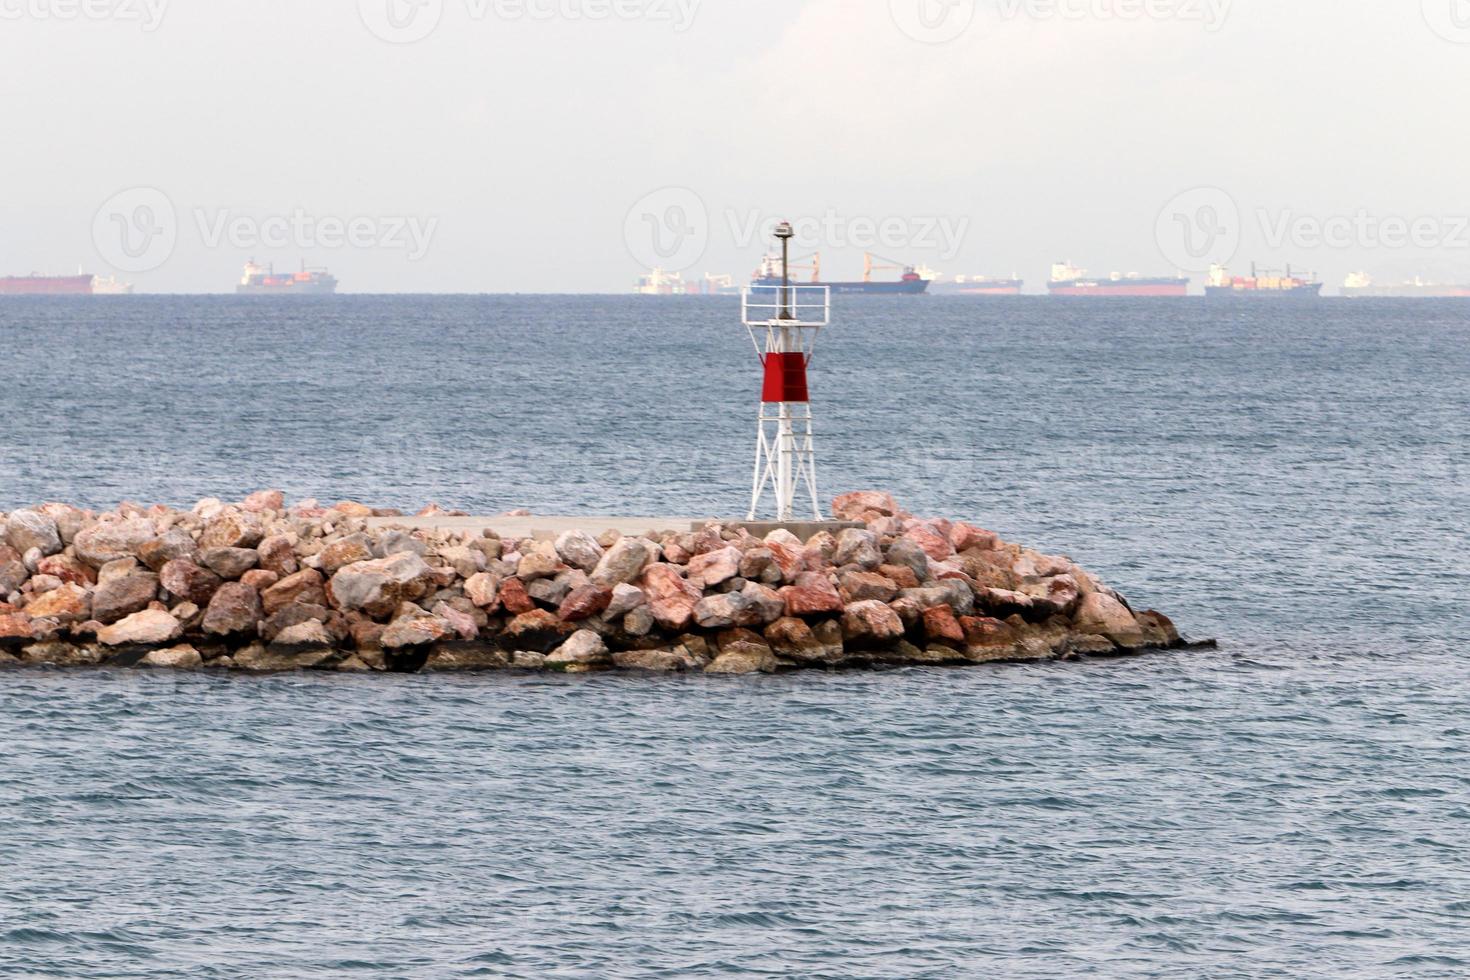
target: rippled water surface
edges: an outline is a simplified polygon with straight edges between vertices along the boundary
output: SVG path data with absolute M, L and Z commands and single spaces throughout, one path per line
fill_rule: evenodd
M 1463 976 L 1470 972 L 1470 669 L 1466 516 L 1470 498 L 1470 308 L 1452 303 L 1326 302 L 1291 306 L 935 299 L 845 303 L 814 368 L 826 488 L 889 487 L 915 511 L 974 518 L 1015 539 L 1075 556 L 1141 604 L 1160 607 L 1220 651 L 1122 661 L 732 680 L 520 677 L 197 677 L 135 672 L 4 672 L 0 684 L 0 974 L 22 976 L 1174 976 Z M 0 509 L 51 498 L 104 507 L 124 498 L 181 503 L 275 484 L 298 496 L 561 513 L 736 513 L 748 482 L 757 371 L 733 301 L 600 298 L 356 298 L 300 303 L 141 297 L 110 302 L 8 301 L 0 306 Z

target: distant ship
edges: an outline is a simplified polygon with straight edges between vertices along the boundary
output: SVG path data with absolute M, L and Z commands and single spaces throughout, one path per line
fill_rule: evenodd
M 634 286 L 634 292 L 638 295 L 689 295 L 697 292 L 695 285 L 684 280 L 680 272 L 668 272 L 661 268 L 654 268 L 649 274 L 639 277 Z
M 1314 278 L 1304 278 L 1294 275 L 1289 265 L 1284 274 L 1277 274 L 1272 270 L 1259 271 L 1253 262 L 1250 277 L 1231 277 L 1224 266 L 1212 266 L 1206 286 L 1206 296 L 1217 298 L 1252 298 L 1273 299 L 1317 298 L 1321 293 L 1324 284 Z
M 827 287 L 832 294 L 909 295 L 924 294 L 931 284 L 912 266 L 881 265 L 875 264 L 873 255 L 865 255 L 865 270 L 863 280 L 854 282 L 822 281 L 820 275 L 820 255 L 814 255 L 810 265 L 791 266 L 795 268 L 809 269 L 812 273 L 811 281 L 792 284 Z M 769 287 L 782 285 L 780 256 L 767 256 L 753 277 L 751 285 L 757 287 Z M 873 272 L 881 269 L 902 269 L 902 276 L 896 281 L 876 281 L 872 279 Z
M 992 296 L 1018 296 L 1022 294 L 1025 281 L 1015 276 L 1010 277 L 970 276 L 958 275 L 946 280 L 937 274 L 926 274 L 927 270 L 920 268 L 919 273 L 931 281 L 931 292 L 947 295 Z
M 1134 274 L 1123 275 L 1115 273 L 1108 278 L 1088 277 L 1086 271 L 1065 262 L 1053 265 L 1048 290 L 1052 296 L 1077 297 L 1187 297 L 1190 279 L 1182 277 L 1145 278 Z
M 120 282 L 114 275 L 106 278 L 95 277 L 92 286 L 92 294 L 97 295 L 132 295 L 134 291 L 132 283 Z
M 236 289 L 237 294 L 246 295 L 326 295 L 335 293 L 338 283 L 337 279 L 323 269 L 309 269 L 303 264 L 300 272 L 289 274 L 275 274 L 273 266 L 261 267 L 253 259 L 246 264 L 242 278 Z
M 71 276 L 47 276 L 34 274 L 26 276 L 14 277 L 0 277 L 0 295 L 40 295 L 63 296 L 93 295 L 96 277 L 86 274 Z
M 1470 285 L 1450 285 L 1423 281 L 1417 277 L 1412 281 L 1394 284 L 1375 284 L 1366 273 L 1358 272 L 1349 275 L 1341 288 L 1341 295 L 1350 298 L 1470 298 Z

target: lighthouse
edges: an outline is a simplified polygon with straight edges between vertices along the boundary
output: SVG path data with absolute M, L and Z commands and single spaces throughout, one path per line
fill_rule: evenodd
M 776 521 L 793 521 L 798 492 L 810 501 L 813 520 L 824 520 L 818 496 L 812 412 L 807 377 L 818 336 L 830 322 L 830 290 L 824 286 L 791 284 L 790 276 L 790 243 L 795 234 L 789 222 L 782 222 L 775 231 L 781 250 L 781 280 L 779 285 L 751 285 L 742 291 L 742 315 L 763 370 L 752 500 L 748 520 L 756 520 L 769 496 Z

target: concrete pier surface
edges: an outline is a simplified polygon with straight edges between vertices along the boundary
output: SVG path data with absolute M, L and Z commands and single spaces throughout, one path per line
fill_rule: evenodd
M 465 531 L 494 530 L 501 538 L 531 538 L 539 540 L 553 540 L 566 531 L 584 531 L 595 534 L 610 530 L 626 536 L 640 536 L 647 532 L 659 534 L 697 530 L 712 522 L 731 528 L 743 527 L 760 538 L 778 528 L 789 530 L 802 540 L 807 540 L 823 530 L 836 534 L 847 528 L 864 527 L 861 523 L 845 521 L 796 521 L 790 522 L 748 521 L 732 518 L 573 516 L 441 516 L 422 517 L 387 517 L 366 519 L 370 528 L 392 528 Z

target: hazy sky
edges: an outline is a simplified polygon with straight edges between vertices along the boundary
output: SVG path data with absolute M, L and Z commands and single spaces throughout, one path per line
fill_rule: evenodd
M 347 291 L 624 291 L 653 260 L 703 273 L 749 274 L 762 256 L 761 227 L 780 217 L 800 218 L 830 277 L 856 277 L 866 249 L 949 273 L 1020 273 L 1038 290 L 1052 262 L 1067 259 L 1094 272 L 1162 273 L 1223 258 L 1316 268 L 1331 286 L 1359 267 L 1387 280 L 1422 274 L 1470 281 L 1470 139 L 1458 112 L 1470 70 L 1470 2 L 1461 0 L 628 0 L 0 0 L 0 91 L 6 119 L 0 157 L 0 273 L 114 271 L 146 291 L 229 291 L 247 258 L 329 265 Z

